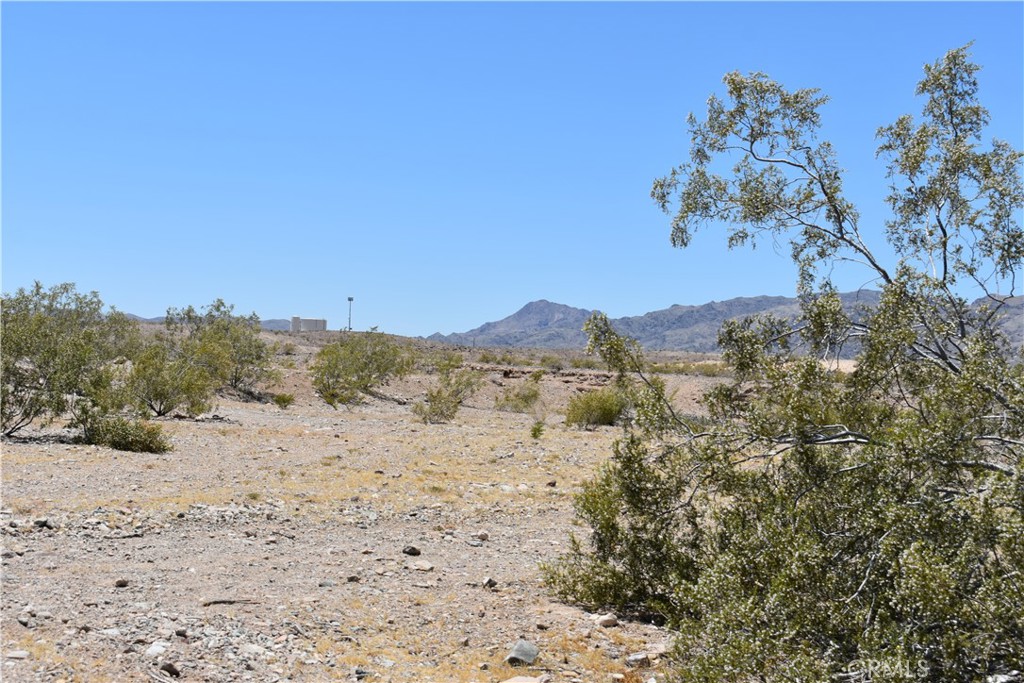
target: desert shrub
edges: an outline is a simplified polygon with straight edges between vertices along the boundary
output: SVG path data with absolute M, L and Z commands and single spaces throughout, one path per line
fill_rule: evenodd
M 516 386 L 506 388 L 495 400 L 496 410 L 520 413 L 527 413 L 534 409 L 541 397 L 540 380 L 543 375 L 543 370 L 534 373 L 524 382 Z
M 310 368 L 314 389 L 323 400 L 333 407 L 358 403 L 364 395 L 375 395 L 376 389 L 387 384 L 391 378 L 403 376 L 412 370 L 413 362 L 412 355 L 389 337 L 375 330 L 364 333 L 348 333 L 340 340 L 321 349 Z
M 571 367 L 575 369 L 600 369 L 604 367 L 598 358 L 587 356 L 573 356 L 570 361 Z
M 693 148 L 689 162 L 655 183 L 654 198 L 673 211 L 673 243 L 684 247 L 698 227 L 726 225 L 732 247 L 759 238 L 791 241 L 803 301 L 800 321 L 765 317 L 725 323 L 718 338 L 735 376 L 703 397 L 711 420 L 699 426 L 677 413 L 635 342 L 617 335 L 604 315 L 587 322 L 592 348 L 625 377 L 634 412 L 607 463 L 576 499 L 576 512 L 593 533 L 544 570 L 547 581 L 563 599 L 665 621 L 678 636 L 671 666 L 678 681 L 974 681 L 1011 680 L 1024 657 L 1024 364 L 997 327 L 1005 299 L 987 286 L 1012 287 L 1023 263 L 1021 153 L 999 140 L 981 148 L 987 113 L 977 100 L 976 67 L 962 47 L 926 68 L 917 92 L 928 100 L 921 125 L 906 115 L 878 132 L 880 155 L 888 160 L 893 216 L 886 226 L 894 266 L 867 245 L 855 210 L 843 196 L 842 173 L 831 146 L 818 136 L 822 98 L 815 90 L 787 91 L 763 74 L 726 76 L 728 99 L 710 98 L 706 122 L 691 118 Z M 878 307 L 853 321 L 844 311 L 830 280 L 832 269 L 849 260 L 862 265 L 883 290 Z M 845 375 L 830 370 L 846 343 L 859 341 L 855 370 Z M 959 292 L 966 286 L 981 286 L 987 304 L 971 305 Z
M 665 374 L 678 374 L 708 377 L 727 377 L 732 376 L 732 370 L 726 363 L 712 361 L 704 362 L 650 363 L 650 372 Z
M 168 331 L 174 339 L 189 339 L 199 351 L 194 357 L 202 361 L 210 375 L 217 378 L 220 383 L 243 393 L 254 394 L 259 385 L 276 381 L 279 375 L 273 365 L 273 357 L 276 349 L 275 345 L 265 342 L 260 336 L 260 324 L 258 316 L 254 313 L 247 316 L 238 316 L 233 313 L 234 307 L 218 299 L 198 312 L 191 306 L 184 309 L 168 309 L 165 322 Z
M 273 399 L 274 403 L 281 409 L 286 409 L 294 403 L 295 397 L 293 394 L 285 393 L 274 394 Z
M 160 426 L 144 420 L 127 418 L 120 416 L 109 416 L 90 421 L 83 433 L 83 441 L 90 444 L 106 446 L 118 450 L 134 452 L 162 453 L 170 451 L 172 446 L 163 434 Z
M 78 423 L 85 413 L 98 411 L 97 400 L 104 404 L 103 410 L 118 409 L 111 403 L 122 397 L 109 386 L 120 376 L 115 370 L 118 361 L 132 355 L 139 342 L 138 325 L 117 311 L 104 312 L 104 306 L 97 293 L 80 294 L 71 282 L 57 285 L 47 290 L 38 281 L 31 290 L 19 289 L 14 295 L 4 294 L 0 318 L 2 377 L 0 381 L 0 420 L 4 434 L 12 435 L 35 420 L 50 421 L 70 412 L 73 423 Z
M 545 424 L 543 420 L 538 420 L 533 423 L 530 430 L 531 438 L 536 440 L 541 438 L 544 432 L 545 428 Z
M 606 387 L 601 389 L 578 394 L 570 398 L 566 413 L 565 421 L 567 425 L 588 428 L 605 425 L 614 425 L 627 409 L 628 403 L 622 392 L 616 387 Z
M 550 354 L 544 354 L 538 361 L 541 366 L 555 372 L 559 372 L 565 368 L 565 358 Z
M 457 354 L 448 354 L 437 362 L 436 368 L 439 378 L 437 386 L 428 390 L 425 401 L 413 405 L 413 412 L 426 423 L 441 423 L 450 422 L 456 415 L 462 403 L 476 392 L 481 382 L 480 374 L 462 366 L 462 358 Z
M 181 407 L 189 416 L 195 416 L 212 409 L 212 401 L 215 391 L 221 384 L 220 376 L 210 368 L 217 366 L 219 361 L 209 357 L 218 351 L 200 338 L 188 338 L 180 339 L 160 335 L 145 347 L 135 359 L 128 381 L 128 388 L 139 408 L 156 416 L 164 416 Z

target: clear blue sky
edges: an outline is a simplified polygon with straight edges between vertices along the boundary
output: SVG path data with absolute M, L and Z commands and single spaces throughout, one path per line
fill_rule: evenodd
M 989 133 L 1022 148 L 1024 73 L 1024 3 L 201 3 L 2 3 L 2 290 L 71 281 L 121 310 L 150 318 L 173 306 L 206 305 L 218 297 L 262 318 L 326 317 L 332 330 L 347 324 L 347 296 L 354 296 L 353 327 L 415 336 L 468 330 L 541 298 L 623 317 L 666 307 L 761 294 L 794 294 L 795 282 L 786 244 L 728 253 L 719 234 L 704 231 L 688 251 L 670 248 L 668 220 L 649 199 L 651 182 L 687 157 L 686 114 L 702 115 L 708 94 L 722 92 L 721 77 L 730 70 L 766 72 L 789 88 L 819 87 L 833 99 L 824 111 L 824 136 L 833 140 L 866 231 L 880 237 L 886 190 L 883 161 L 875 159 L 875 130 L 904 113 L 920 114 L 922 102 L 913 95 L 924 65 L 973 40 L 983 102 L 993 115 Z M 866 278 L 852 272 L 839 282 L 844 289 L 858 288 Z

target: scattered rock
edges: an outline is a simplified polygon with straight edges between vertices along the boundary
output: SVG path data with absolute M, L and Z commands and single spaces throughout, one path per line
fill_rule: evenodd
M 650 657 L 645 651 L 627 656 L 626 661 L 627 666 L 635 668 L 644 668 L 650 666 L 651 662 Z
M 119 578 L 114 582 L 114 586 L 118 588 L 122 588 L 127 587 L 129 583 L 128 579 L 124 578 Z
M 489 589 L 494 589 L 497 585 L 497 581 L 491 577 L 486 577 L 482 584 L 484 588 Z
M 402 549 L 402 553 L 411 556 L 417 556 L 421 555 L 421 551 L 418 547 L 411 545 L 407 545 Z
M 521 639 L 515 643 L 504 661 L 512 666 L 532 665 L 539 654 L 539 649 L 534 643 Z
M 168 662 L 164 662 L 159 668 L 160 670 L 165 672 L 171 676 L 176 678 L 181 676 L 181 672 L 175 664 Z
M 144 652 L 145 656 L 151 658 L 156 658 L 162 656 L 166 651 L 170 644 L 165 641 L 156 641 Z
M 598 615 L 593 619 L 597 625 L 605 628 L 609 628 L 617 626 L 619 622 L 616 616 L 612 613 L 608 613 L 606 614 Z
M 6 653 L 6 658 L 14 660 L 23 660 L 29 658 L 30 654 L 28 651 L 22 650 L 11 650 Z
M 411 566 L 414 570 L 424 572 L 428 572 L 433 571 L 434 565 L 429 562 L 425 560 L 421 560 L 414 562 Z

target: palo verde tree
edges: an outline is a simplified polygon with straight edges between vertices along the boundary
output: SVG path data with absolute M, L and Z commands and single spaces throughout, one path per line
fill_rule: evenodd
M 878 155 L 887 161 L 892 215 L 884 232 L 895 258 L 889 264 L 869 243 L 855 207 L 844 195 L 842 174 L 831 146 L 817 139 L 825 97 L 816 90 L 789 91 L 762 74 L 725 76 L 726 98 L 711 97 L 705 121 L 691 116 L 691 159 L 654 183 L 652 198 L 672 216 L 672 242 L 685 248 L 696 229 L 725 226 L 732 247 L 765 238 L 790 241 L 804 314 L 799 321 L 761 318 L 726 324 L 719 339 L 736 378 L 705 395 L 709 419 L 678 415 L 635 343 L 616 334 L 600 314 L 587 323 L 592 346 L 610 366 L 631 377 L 633 416 L 605 469 L 576 498 L 577 512 L 593 533 L 546 569 L 547 579 L 560 596 L 594 607 L 610 607 L 666 622 L 678 632 L 674 672 L 682 681 L 986 681 L 1024 665 L 1024 366 L 997 324 L 1023 263 L 1021 153 L 1004 142 L 982 140 L 989 115 L 979 102 L 975 65 L 964 47 L 927 66 L 917 91 L 925 103 L 921 119 L 905 116 L 878 130 Z M 828 275 L 841 259 L 862 264 L 882 291 L 878 306 L 853 318 L 841 307 Z M 857 341 L 856 369 L 846 374 L 834 370 L 840 351 Z M 980 304 L 964 298 L 971 289 L 983 293 Z

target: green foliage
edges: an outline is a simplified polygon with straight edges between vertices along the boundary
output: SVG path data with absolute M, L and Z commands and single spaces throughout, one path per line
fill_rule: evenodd
M 143 420 L 126 418 L 121 416 L 109 416 L 90 421 L 83 432 L 83 441 L 86 443 L 105 446 L 118 450 L 134 452 L 163 453 L 171 450 L 171 444 L 164 436 L 160 426 Z
M 276 405 L 283 410 L 288 408 L 295 402 L 295 397 L 293 394 L 285 393 L 280 393 L 273 396 L 273 400 Z
M 118 409 L 113 403 L 119 396 L 110 386 L 117 374 L 112 368 L 116 360 L 132 355 L 138 343 L 137 324 L 115 311 L 104 313 L 102 301 L 96 293 L 82 294 L 77 292 L 74 284 L 64 283 L 46 290 L 38 281 L 31 290 L 20 289 L 13 295 L 4 294 L 2 312 L 2 383 L 0 387 L 0 412 L 3 434 L 12 435 L 35 420 L 50 421 L 70 412 L 76 424 L 88 413 Z
M 191 305 L 183 310 L 169 309 L 165 321 L 167 329 L 177 339 L 187 338 L 198 347 L 190 354 L 203 365 L 211 376 L 217 378 L 220 383 L 243 393 L 254 394 L 259 385 L 276 381 L 279 375 L 273 367 L 274 346 L 260 339 L 260 324 L 258 316 L 254 313 L 244 317 L 233 315 L 233 306 L 218 298 L 199 313 Z
M 384 385 L 393 377 L 400 377 L 410 372 L 413 366 L 413 358 L 409 352 L 383 333 L 372 330 L 365 333 L 348 333 L 340 340 L 321 349 L 311 366 L 312 383 L 317 393 L 332 407 L 356 404 L 362 400 L 363 395 L 373 395 L 377 388 Z
M 565 421 L 567 425 L 588 428 L 604 425 L 614 425 L 624 413 L 628 407 L 628 403 L 622 392 L 616 387 L 608 387 L 579 394 L 570 398 L 566 412 Z
M 543 371 L 536 371 L 526 381 L 516 386 L 506 388 L 495 401 L 496 410 L 520 413 L 528 413 L 536 407 L 541 398 L 540 381 L 543 376 Z
M 565 368 L 565 360 L 561 357 L 551 354 L 544 354 L 538 361 L 541 366 L 555 372 L 559 372 Z
M 544 570 L 548 582 L 559 596 L 595 608 L 612 608 L 666 622 L 679 634 L 673 664 L 678 681 L 865 680 L 979 681 L 1018 668 L 1024 657 L 1024 387 L 1024 367 L 995 326 L 1003 300 L 986 287 L 1011 286 L 1024 258 L 1020 153 L 998 140 L 986 151 L 979 147 L 987 114 L 976 100 L 975 67 L 960 48 L 928 68 L 917 92 L 927 98 L 921 125 L 906 117 L 879 131 L 880 154 L 890 160 L 893 213 L 887 236 L 900 261 L 888 270 L 861 237 L 855 209 L 842 195 L 842 176 L 829 144 L 818 139 L 820 97 L 816 91 L 789 92 L 763 75 L 727 75 L 728 101 L 711 98 L 705 123 L 692 118 L 692 160 L 655 183 L 653 196 L 666 210 L 674 200 L 673 241 L 684 247 L 697 227 L 727 221 L 731 246 L 766 236 L 791 239 L 805 309 L 797 324 L 768 317 L 727 323 L 718 338 L 735 376 L 703 397 L 711 419 L 699 422 L 678 414 L 635 342 L 618 336 L 602 315 L 587 323 L 592 347 L 619 375 L 634 412 L 608 463 L 575 500 L 578 516 L 594 533 Z M 879 307 L 853 322 L 843 313 L 827 276 L 841 259 L 864 264 L 883 289 Z M 861 344 L 855 370 L 845 375 L 830 369 L 846 342 Z M 989 307 L 972 307 L 958 294 L 965 279 L 989 294 Z M 739 158 L 728 178 L 712 171 L 727 153 Z
M 135 361 L 128 383 L 129 390 L 140 407 L 156 416 L 164 416 L 181 407 L 191 416 L 195 416 L 212 409 L 212 399 L 215 391 L 220 385 L 220 376 L 212 369 L 218 366 L 216 347 L 205 344 L 198 338 L 190 337 L 183 339 L 160 335 L 143 349 Z
M 545 424 L 543 420 L 537 420 L 531 427 L 530 435 L 532 439 L 539 440 L 542 436 L 545 430 Z
M 475 393 L 480 386 L 481 374 L 462 366 L 462 357 L 457 354 L 446 354 L 437 363 L 436 367 L 439 377 L 438 385 L 428 390 L 425 401 L 413 405 L 413 412 L 422 419 L 424 423 L 449 423 L 456 415 L 461 404 Z

